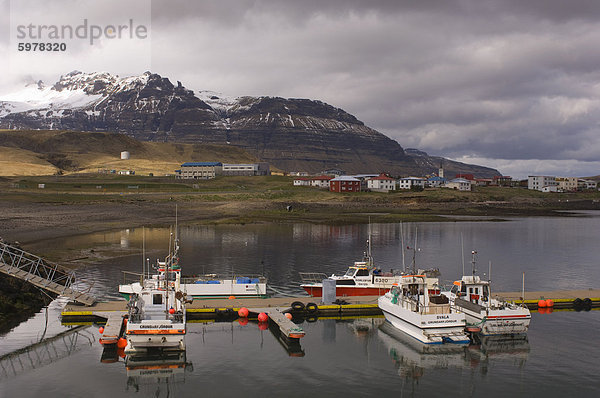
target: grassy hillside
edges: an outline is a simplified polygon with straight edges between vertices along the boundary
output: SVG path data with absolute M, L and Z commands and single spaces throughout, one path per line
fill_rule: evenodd
M 36 130 L 26 131 L 0 130 L 0 176 L 31 176 L 96 172 L 100 169 L 133 170 L 137 173 L 146 175 L 150 173 L 157 175 L 172 174 L 185 161 L 218 161 L 232 163 L 248 163 L 258 161 L 255 157 L 236 147 L 208 144 L 186 144 L 147 142 L 141 142 L 121 134 L 94 132 L 53 131 Z M 128 151 L 131 155 L 129 160 L 120 160 L 121 151 Z

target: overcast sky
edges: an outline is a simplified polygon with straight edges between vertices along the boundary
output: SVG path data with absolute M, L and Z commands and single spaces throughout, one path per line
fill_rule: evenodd
M 141 6 L 125 11 L 117 6 L 129 2 L 60 0 L 47 2 L 29 0 L 32 16 L 42 14 L 44 23 L 62 23 L 71 8 L 84 4 L 88 19 L 132 18 L 149 26 L 148 49 L 120 40 L 120 53 L 113 44 L 73 47 L 71 53 L 27 64 L 33 69 L 0 67 L 5 77 L 0 85 L 3 90 L 27 76 L 51 82 L 73 69 L 89 72 L 102 69 L 122 76 L 141 73 L 147 68 L 195 90 L 212 90 L 232 96 L 264 95 L 318 99 L 348 111 L 369 126 L 397 140 L 405 148 L 417 148 L 436 155 L 497 168 L 504 174 L 519 177 L 535 174 L 583 176 L 600 175 L 600 0 L 381 0 L 307 0 L 157 1 L 139 0 Z M 11 19 L 23 18 L 26 8 L 1 0 L 2 15 L 0 51 L 16 59 Z M 44 10 L 43 3 L 53 4 Z

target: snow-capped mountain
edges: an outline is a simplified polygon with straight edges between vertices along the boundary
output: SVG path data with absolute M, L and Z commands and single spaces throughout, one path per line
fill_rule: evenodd
M 215 92 L 187 90 L 179 81 L 175 86 L 166 78 L 147 72 L 139 76 L 121 78 L 106 72 L 86 73 L 75 71 L 61 77 L 54 85 L 48 86 L 41 82 L 30 83 L 21 91 L 0 96 L 0 129 L 52 129 L 86 131 L 105 131 L 122 133 L 141 140 L 198 143 L 227 144 L 242 147 L 259 158 L 285 170 L 302 170 L 312 172 L 333 168 L 345 170 L 350 173 L 386 171 L 395 174 L 424 174 L 434 171 L 423 167 L 423 162 L 416 163 L 412 156 L 408 156 L 397 142 L 366 126 L 354 116 L 323 102 L 306 99 L 288 99 L 273 97 L 227 97 Z M 475 173 L 471 167 L 456 162 L 455 172 L 469 172 L 484 176 L 498 175 L 496 170 L 478 167 Z M 445 168 L 453 169 L 449 160 Z

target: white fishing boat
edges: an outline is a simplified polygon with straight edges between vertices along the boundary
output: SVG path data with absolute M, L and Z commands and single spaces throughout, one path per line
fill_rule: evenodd
M 450 292 L 443 292 L 449 299 L 451 304 L 459 311 L 465 314 L 468 328 L 474 331 L 479 331 L 483 335 L 514 335 L 527 333 L 531 318 L 530 310 L 525 306 L 505 301 L 499 298 L 492 298 L 490 280 L 486 281 L 475 275 L 476 251 L 472 251 L 472 275 L 464 275 L 461 280 L 454 282 Z
M 228 275 L 210 274 L 187 277 L 181 275 L 181 268 L 179 262 L 179 242 L 176 236 L 174 243 L 174 252 L 163 261 L 157 260 L 155 266 L 151 267 L 147 259 L 144 263 L 144 272 L 138 273 L 123 271 L 125 281 L 129 278 L 129 283 L 119 284 L 119 293 L 129 301 L 132 294 L 140 294 L 144 286 L 156 286 L 166 279 L 179 286 L 178 290 L 182 292 L 187 299 L 200 298 L 225 298 L 231 296 L 249 298 L 263 298 L 267 296 L 267 278 L 257 275 L 240 275 L 232 274 Z M 169 263 L 169 273 L 166 272 L 167 263 Z
M 176 257 L 176 250 L 165 260 L 163 278 L 147 279 L 141 287 L 141 291 L 132 293 L 128 303 L 128 316 L 125 331 L 125 336 L 127 340 L 126 353 L 133 353 L 150 349 L 173 350 L 185 350 L 184 338 L 186 333 L 186 311 L 185 306 L 186 302 L 185 295 L 181 292 L 177 272 L 170 271 Z
M 382 310 L 387 321 L 395 327 L 410 336 L 426 344 L 438 344 L 445 343 L 468 344 L 470 340 L 465 331 L 466 321 L 465 314 L 455 311 L 452 307 L 447 296 L 441 294 L 437 277 L 427 275 L 428 271 L 415 272 L 415 263 L 413 255 L 413 270 L 411 274 L 402 275 L 399 283 L 393 285 L 389 292 L 378 298 L 378 306 Z
M 233 274 L 229 275 L 209 274 L 187 277 L 181 276 L 181 268 L 174 268 L 171 272 L 171 279 L 179 284 L 181 291 L 189 298 L 225 298 L 231 296 L 249 298 L 262 298 L 267 297 L 267 278 L 257 275 L 239 275 Z M 128 300 L 132 294 L 141 292 L 143 284 L 156 284 L 166 277 L 164 267 L 164 262 L 157 262 L 158 266 L 156 273 L 148 275 L 128 272 L 123 272 L 129 276 L 134 275 L 139 281 L 119 285 L 119 293 Z

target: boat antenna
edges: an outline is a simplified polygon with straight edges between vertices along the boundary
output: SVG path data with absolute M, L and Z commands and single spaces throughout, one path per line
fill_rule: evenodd
M 488 282 L 491 282 L 491 269 L 492 263 L 490 259 L 489 264 L 488 278 Z
M 524 286 L 525 272 L 523 272 L 522 275 L 522 305 L 524 305 L 524 296 L 525 298 L 524 290 Z
M 471 260 L 472 268 L 472 275 L 475 276 L 476 271 L 475 267 L 476 263 L 476 259 L 477 251 L 473 250 L 472 253 L 472 262 Z
M 145 268 L 146 270 L 145 249 L 145 228 L 143 225 L 142 236 L 143 243 L 142 246 L 142 276 L 144 276 L 146 271 Z
M 401 233 L 401 238 L 402 256 L 402 268 L 404 274 L 406 270 L 405 261 L 405 248 L 404 239 L 403 228 L 403 224 L 401 221 L 400 225 Z
M 465 275 L 465 266 L 464 249 L 464 243 L 463 234 L 461 231 L 461 247 L 462 265 L 462 275 Z

